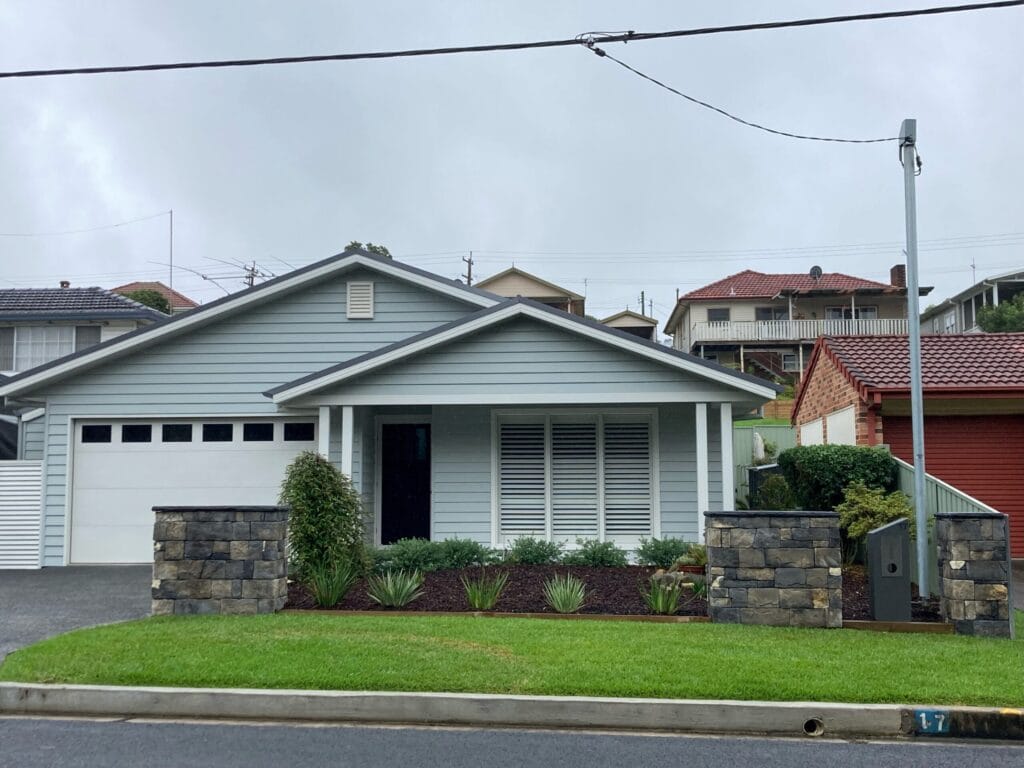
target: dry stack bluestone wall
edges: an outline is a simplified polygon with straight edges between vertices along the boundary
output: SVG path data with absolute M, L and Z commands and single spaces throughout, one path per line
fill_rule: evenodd
M 179 614 L 244 614 L 271 613 L 282 609 L 287 597 L 287 538 L 288 508 L 275 506 L 225 506 L 191 507 L 155 507 L 152 613 L 156 615 Z
M 705 513 L 708 560 L 710 614 L 713 622 L 785 626 L 842 627 L 842 585 L 839 517 L 835 512 L 801 511 L 723 511 Z

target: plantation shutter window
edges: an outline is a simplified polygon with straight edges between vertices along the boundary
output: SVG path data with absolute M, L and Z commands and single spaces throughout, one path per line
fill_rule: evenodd
M 649 423 L 636 421 L 625 422 L 609 421 L 604 424 L 604 473 L 605 529 L 607 538 L 638 538 L 652 535 L 652 471 L 650 429 Z
M 500 425 L 499 452 L 499 522 L 501 535 L 509 539 L 525 536 L 546 537 L 546 436 L 544 423 L 504 423 Z
M 352 319 L 374 319 L 374 282 L 348 282 L 347 287 L 347 318 Z
M 555 415 L 515 416 L 499 419 L 497 447 L 497 507 L 500 538 L 505 541 L 524 536 L 541 537 L 574 545 L 577 538 L 613 540 L 632 548 L 641 537 L 654 535 L 655 495 L 652 419 L 649 415 L 617 414 L 559 414 Z

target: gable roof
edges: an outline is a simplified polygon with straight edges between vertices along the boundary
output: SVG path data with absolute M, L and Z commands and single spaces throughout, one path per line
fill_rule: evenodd
M 164 297 L 168 302 L 172 310 L 183 310 L 190 309 L 200 306 L 195 301 L 159 281 L 136 281 L 111 289 L 116 294 L 122 294 L 136 291 L 147 290 L 155 291 Z
M 627 318 L 635 320 L 641 325 L 657 326 L 658 322 L 655 318 L 644 315 L 628 309 L 605 318 L 600 321 L 603 325 L 616 320 Z
M 97 287 L 68 287 L 64 288 L 17 288 L 0 290 L 0 320 L 9 321 L 53 320 L 66 319 L 144 319 L 157 320 L 166 317 L 163 313 L 105 289 Z
M 921 336 L 921 356 L 923 392 L 928 393 L 956 392 L 962 394 L 973 392 L 1024 392 L 1024 333 L 994 333 L 990 334 L 938 334 Z M 910 391 L 910 361 L 908 336 L 885 336 L 861 336 L 821 337 L 816 344 L 794 406 L 794 414 L 798 413 L 807 385 L 821 356 L 829 358 L 866 400 L 877 394 L 904 394 Z
M 488 307 L 499 303 L 500 299 L 492 294 L 405 264 L 356 248 L 350 248 L 340 253 L 239 292 L 221 298 L 190 311 L 172 316 L 157 315 L 163 319 L 155 323 L 29 370 L 0 385 L 0 396 L 7 397 L 23 393 L 41 384 L 52 382 L 110 358 L 148 347 L 162 340 L 177 336 L 311 283 L 320 281 L 356 267 L 362 267 L 403 280 L 480 307 Z
M 530 299 L 516 298 L 477 312 L 397 343 L 267 390 L 264 394 L 280 404 L 315 392 L 474 333 L 515 317 L 528 317 L 656 361 L 767 399 L 774 397 L 782 388 L 763 379 L 733 370 L 596 322 L 557 310 Z
M 577 301 L 583 300 L 585 297 L 556 284 L 543 279 L 514 266 L 482 280 L 477 281 L 476 286 L 481 289 L 487 285 L 492 284 L 505 277 L 515 275 L 537 283 L 554 291 L 556 295 L 561 295 Z

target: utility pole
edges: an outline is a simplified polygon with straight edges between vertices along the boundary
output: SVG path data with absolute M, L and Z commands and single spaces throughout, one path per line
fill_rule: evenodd
M 462 257 L 462 261 L 467 265 L 467 270 L 463 277 L 466 281 L 467 286 L 472 286 L 473 278 L 473 266 L 474 262 L 473 257 L 473 252 L 469 251 L 469 257 Z
M 653 318 L 653 300 L 648 300 L 648 306 L 649 310 L 647 316 Z
M 173 289 L 173 213 L 173 209 L 169 209 L 169 288 Z
M 916 177 L 920 172 L 921 164 L 916 147 L 916 119 L 904 119 L 899 134 L 901 162 L 904 170 L 908 309 L 908 320 L 911 382 L 911 409 L 914 467 L 914 498 L 919 595 L 926 599 L 929 595 L 929 574 L 927 512 L 925 505 L 925 460 L 919 298 L 917 225 L 916 214 Z
M 640 294 L 640 301 L 639 312 L 642 316 L 644 314 L 645 304 L 646 306 L 645 292 L 643 289 Z

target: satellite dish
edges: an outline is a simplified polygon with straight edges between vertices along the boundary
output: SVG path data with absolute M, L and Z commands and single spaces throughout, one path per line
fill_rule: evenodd
M 811 267 L 809 274 L 812 279 L 817 280 L 822 277 L 823 272 L 820 266 L 815 265 Z

